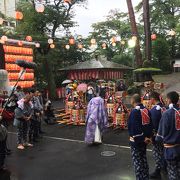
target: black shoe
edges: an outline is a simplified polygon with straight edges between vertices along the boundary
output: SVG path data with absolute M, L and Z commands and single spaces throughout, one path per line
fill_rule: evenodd
M 156 169 L 153 173 L 150 174 L 150 179 L 156 179 L 161 180 L 161 175 L 160 171 L 161 173 L 160 169 Z

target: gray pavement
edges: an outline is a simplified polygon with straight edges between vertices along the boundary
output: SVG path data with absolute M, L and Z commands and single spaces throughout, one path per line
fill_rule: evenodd
M 33 148 L 29 148 L 23 151 L 16 150 L 16 136 L 14 128 L 10 128 L 11 134 L 10 132 L 8 142 L 13 152 L 13 154 L 7 158 L 6 164 L 11 172 L 11 180 L 133 180 L 135 179 L 132 165 L 131 160 L 130 150 L 128 146 L 128 138 L 127 131 L 114 131 L 110 129 L 105 133 L 104 140 L 105 145 L 95 146 L 90 147 L 83 143 L 85 127 L 69 126 L 56 125 L 48 126 L 44 124 L 42 129 L 46 131 L 46 134 L 44 136 L 39 142 L 35 144 Z M 154 168 L 154 163 L 152 159 L 152 152 L 148 150 L 148 157 L 149 161 L 150 171 Z M 105 157 L 100 154 L 105 151 L 111 151 L 115 152 L 115 156 L 109 157 Z M 5 179 L 1 179 L 0 175 L 0 180 L 7 180 Z
M 51 137 L 45 137 L 37 144 L 33 148 L 29 148 L 22 152 L 16 150 L 15 137 L 14 133 L 9 135 L 9 140 L 11 144 L 14 151 L 12 155 L 7 158 L 7 164 L 12 174 L 11 179 L 14 180 L 131 180 L 135 179 L 133 171 L 131 164 L 130 149 L 122 147 L 107 145 L 95 146 L 89 147 L 81 141 L 73 141 L 65 140 Z M 100 154 L 104 151 L 112 151 L 116 153 L 115 156 L 109 157 L 104 157 Z M 152 159 L 149 161 L 151 167 L 153 167 Z M 148 157 L 151 159 L 151 153 L 152 152 L 148 152 Z

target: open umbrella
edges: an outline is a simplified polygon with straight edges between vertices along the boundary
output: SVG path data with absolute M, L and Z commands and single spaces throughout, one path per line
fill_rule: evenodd
M 79 92 L 82 91 L 82 92 L 86 92 L 88 87 L 87 88 L 87 84 L 83 83 L 81 84 L 79 84 L 77 88 L 78 93 Z
M 73 82 L 70 80 L 65 80 L 61 83 L 64 84 L 68 84 Z

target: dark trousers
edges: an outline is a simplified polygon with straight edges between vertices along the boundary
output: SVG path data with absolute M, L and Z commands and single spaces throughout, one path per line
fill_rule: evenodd
M 137 147 L 131 146 L 131 151 L 133 163 L 135 171 L 136 176 L 136 180 L 149 180 L 149 169 L 147 161 L 146 152 L 146 145 L 144 145 Z
M 38 137 L 39 133 L 39 125 L 40 127 L 39 123 L 41 123 L 35 118 L 36 119 L 32 119 L 30 124 L 29 139 L 30 141 L 34 140 Z
M 167 167 L 169 180 L 180 180 L 180 159 L 176 159 L 174 160 L 166 160 L 167 162 Z
M 25 121 L 20 121 L 20 122 L 17 128 L 17 142 L 18 144 L 22 144 L 27 142 L 28 127 L 29 122 Z
M 6 140 L 2 141 L 0 141 L 0 168 L 3 167 L 5 159 L 6 153 Z
M 153 144 L 153 155 L 155 162 L 155 168 L 158 169 L 165 168 L 165 164 L 164 153 L 164 147 L 162 142 L 156 142 L 156 140 Z

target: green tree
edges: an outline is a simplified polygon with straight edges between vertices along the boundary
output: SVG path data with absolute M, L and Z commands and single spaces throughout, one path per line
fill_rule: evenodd
M 87 0 L 72 0 L 72 3 L 66 3 L 62 0 L 49 1 L 45 1 L 45 11 L 42 13 L 37 13 L 35 10 L 35 0 L 26 2 L 20 2 L 17 8 L 18 10 L 22 11 L 24 16 L 23 20 L 18 22 L 16 30 L 18 34 L 23 36 L 30 35 L 32 36 L 34 41 L 40 41 L 41 46 L 36 53 L 36 58 L 35 60 L 39 66 L 39 67 L 36 73 L 38 84 L 47 86 L 49 90 L 51 97 L 53 98 L 55 97 L 55 93 L 57 78 L 57 73 L 59 68 L 73 62 L 74 63 L 78 61 L 81 57 L 76 45 L 72 46 L 69 51 L 65 50 L 64 44 L 68 43 L 68 39 L 63 38 L 59 39 L 58 36 L 61 34 L 68 35 L 69 29 L 77 24 L 73 20 L 74 14 L 73 8 L 77 5 L 83 5 Z M 56 48 L 51 50 L 47 42 L 47 38 L 53 38 Z
M 112 62 L 114 62 L 125 65 L 130 66 L 132 67 L 133 65 L 132 58 L 133 57 L 128 54 L 122 54 L 120 55 L 115 55 L 112 60 L 114 61 Z
M 127 40 L 131 38 L 132 36 L 130 24 L 129 20 L 128 15 L 127 13 L 123 13 L 116 9 L 110 11 L 108 16 L 107 16 L 105 21 L 99 22 L 92 25 L 93 29 L 88 39 L 89 45 L 90 43 L 91 38 L 95 38 L 97 43 L 97 48 L 95 51 L 96 54 L 103 55 L 107 57 L 109 61 L 110 60 L 116 55 L 120 55 L 123 53 L 127 53 L 132 50 L 128 49 Z M 111 39 L 112 37 L 116 37 L 117 42 L 115 46 L 113 46 Z M 143 29 L 142 26 L 138 26 L 139 31 L 142 32 Z M 106 48 L 102 49 L 102 45 L 104 43 L 106 44 Z M 122 42 L 126 42 L 125 44 L 120 43 Z
M 169 49 L 169 45 L 165 38 L 164 37 L 161 37 L 157 38 L 157 40 L 153 42 L 153 55 L 154 57 L 152 63 L 156 66 L 157 66 L 161 69 L 166 72 L 169 72 L 170 70 L 170 58 Z
M 180 1 L 178 0 L 149 0 L 150 12 L 150 14 L 151 32 L 165 37 L 169 44 L 169 50 L 171 57 L 171 58 L 175 58 L 178 55 L 179 51 L 178 49 L 179 45 L 180 32 L 178 28 L 180 21 L 179 23 L 180 15 Z M 143 3 L 141 2 L 136 8 L 139 14 L 139 12 L 143 12 Z M 176 36 L 170 36 L 169 37 L 168 32 L 172 29 L 176 31 Z M 141 15 L 141 23 L 143 23 L 143 18 Z

